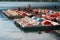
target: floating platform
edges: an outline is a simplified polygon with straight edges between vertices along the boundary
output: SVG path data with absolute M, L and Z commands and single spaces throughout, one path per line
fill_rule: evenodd
M 21 14 L 11 12 L 11 13 L 6 10 L 4 10 L 2 11 L 4 15 L 5 15 L 10 19 L 18 18 L 22 18 L 26 16 L 23 16 L 26 14 L 20 15 Z M 31 14 L 27 14 L 28 17 L 31 17 Z
M 4 15 L 8 17 L 8 19 L 20 18 L 23 18 L 25 16 L 18 15 L 14 15 L 14 16 L 10 14 L 5 10 L 2 11 Z
M 22 30 L 25 31 L 40 31 L 51 30 L 59 30 L 60 29 L 60 25 L 50 26 L 44 26 L 40 25 L 30 26 L 25 26 L 25 27 L 21 25 L 15 21 L 15 23 L 14 24 Z

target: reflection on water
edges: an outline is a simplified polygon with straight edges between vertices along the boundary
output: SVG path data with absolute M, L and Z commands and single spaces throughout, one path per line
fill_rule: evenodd
M 0 40 L 60 40 L 60 38 L 54 34 L 52 33 L 47 33 L 43 32 L 40 34 L 37 33 L 39 32 L 31 32 L 33 33 L 29 32 L 31 33 L 26 33 L 21 30 L 14 25 L 14 21 L 13 20 L 9 20 L 2 12 L 2 10 L 0 10 Z

